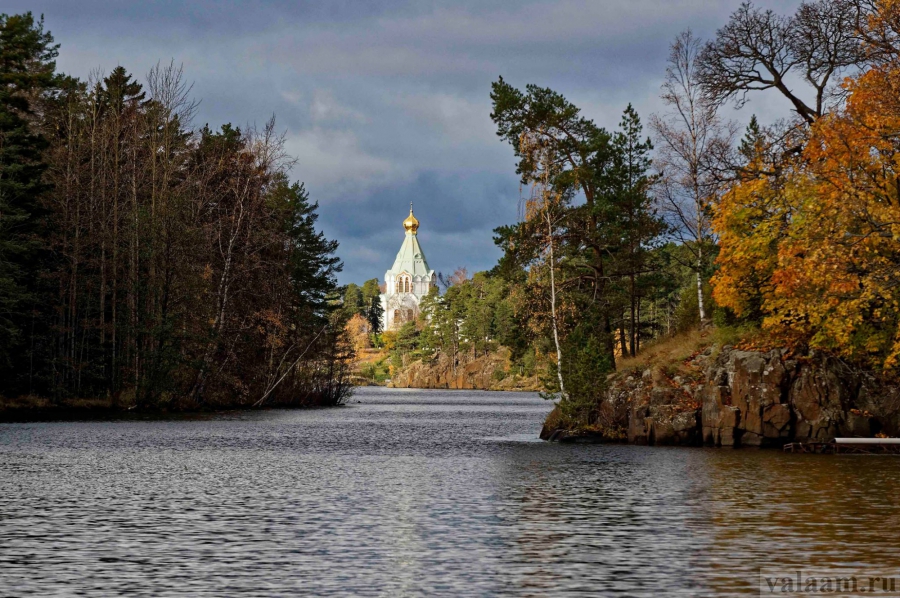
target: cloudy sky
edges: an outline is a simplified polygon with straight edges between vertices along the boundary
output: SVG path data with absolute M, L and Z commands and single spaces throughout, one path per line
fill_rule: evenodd
M 419 236 L 432 269 L 447 272 L 464 265 L 472 272 L 492 267 L 500 254 L 491 241 L 493 227 L 515 221 L 520 193 L 511 148 L 496 137 L 490 117 L 489 84 L 499 76 L 519 87 L 531 82 L 559 90 L 602 126 L 614 129 L 626 104 L 632 102 L 644 119 L 661 108 L 658 94 L 670 40 L 688 26 L 701 37 L 710 37 L 739 5 L 739 0 L 563 0 L 559 1 L 465 0 L 445 3 L 385 0 L 255 1 L 133 2 L 90 0 L 5 0 L 1 11 L 44 13 L 47 26 L 61 46 L 58 68 L 81 78 L 122 65 L 141 78 L 157 61 L 181 63 L 201 104 L 194 125 L 263 123 L 273 114 L 287 135 L 289 151 L 299 160 L 292 177 L 303 182 L 321 205 L 321 225 L 328 236 L 340 240 L 339 255 L 346 261 L 341 283 L 383 277 L 402 241 L 402 223 L 411 200 L 422 225 Z M 746 120 L 753 110 L 764 120 L 786 115 L 786 106 L 773 97 L 758 96 L 736 118 Z M 788 11 L 799 2 L 764 0 L 756 4 Z

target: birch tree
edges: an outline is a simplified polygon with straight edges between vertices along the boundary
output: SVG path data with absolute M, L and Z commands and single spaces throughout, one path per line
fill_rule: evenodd
M 540 243 L 543 247 L 543 265 L 549 272 L 550 312 L 550 325 L 556 353 L 558 382 L 562 399 L 567 400 L 563 374 L 563 353 L 560 341 L 560 320 L 557 305 L 556 263 L 555 238 L 557 226 L 565 217 L 563 206 L 563 193 L 553 187 L 554 167 L 551 153 L 548 149 L 545 136 L 522 133 L 520 142 L 521 152 L 534 157 L 534 169 L 531 175 L 530 193 L 525 202 L 525 219 L 533 221 L 540 221 L 540 226 L 536 229 L 542 231 Z
M 709 316 L 706 311 L 703 287 L 709 261 L 716 242 L 716 237 L 711 225 L 712 208 L 720 190 L 720 158 L 727 154 L 733 143 L 735 132 L 733 124 L 723 123 L 717 112 L 717 106 L 705 97 L 698 74 L 697 61 L 703 47 L 699 40 L 688 30 L 681 33 L 672 44 L 661 97 L 667 108 L 666 112 L 651 119 L 651 127 L 654 132 L 658 152 L 656 163 L 661 175 L 657 189 L 658 203 L 678 241 L 691 251 L 692 259 L 688 265 L 695 275 L 701 327 L 708 324 Z

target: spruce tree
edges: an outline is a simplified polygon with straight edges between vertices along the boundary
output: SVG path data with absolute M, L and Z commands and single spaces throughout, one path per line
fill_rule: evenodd
M 643 294 L 642 280 L 648 272 L 647 265 L 649 244 L 664 231 L 662 220 L 655 213 L 650 192 L 654 179 L 650 172 L 652 164 L 650 154 L 653 148 L 650 139 L 643 136 L 643 128 L 638 114 L 629 103 L 625 110 L 618 130 L 613 137 L 613 166 L 609 171 L 609 188 L 610 198 L 618 207 L 618 221 L 621 228 L 622 244 L 619 248 L 620 262 L 617 267 L 622 275 L 622 287 L 628 326 L 628 352 L 635 357 L 640 345 L 639 314 L 640 301 Z M 624 335 L 625 322 L 620 329 Z M 624 355 L 626 348 L 623 342 L 622 350 Z
M 384 311 L 379 297 L 372 297 L 369 301 L 369 306 L 366 312 L 366 318 L 370 325 L 373 334 L 380 334 L 382 331 L 382 320 L 384 315 Z
M 44 31 L 43 18 L 36 20 L 30 12 L 22 15 L 0 14 L 0 377 L 15 378 L 22 384 L 7 384 L 6 388 L 21 391 L 30 390 L 33 373 L 33 322 L 36 318 L 35 311 L 41 303 L 39 283 L 46 266 L 43 260 L 44 241 L 41 196 L 47 189 L 42 176 L 47 167 L 43 154 L 48 142 L 40 131 L 35 114 L 35 104 L 53 88 L 56 82 L 55 63 L 58 48 L 49 32 Z
M 312 321 L 324 323 L 334 306 L 338 289 L 336 275 L 344 268 L 341 260 L 334 255 L 338 245 L 337 241 L 327 239 L 315 226 L 318 219 L 318 202 L 311 202 L 303 183 L 290 183 L 283 173 L 276 178 L 270 198 L 280 209 L 286 233 L 290 243 L 289 271 L 294 291 L 294 308 L 304 321 Z

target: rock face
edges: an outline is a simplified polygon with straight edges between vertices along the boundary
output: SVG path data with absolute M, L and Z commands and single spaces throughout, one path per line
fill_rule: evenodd
M 499 350 L 477 358 L 467 355 L 459 355 L 454 361 L 450 355 L 440 354 L 428 362 L 421 360 L 413 362 L 394 374 L 389 386 L 396 388 L 461 389 L 478 390 L 540 390 L 540 383 L 537 377 L 524 378 L 518 375 L 510 369 L 509 349 L 501 348 Z
M 854 370 L 834 358 L 815 353 L 800 357 L 789 356 L 783 349 L 763 352 L 737 350 L 727 346 L 720 349 L 712 347 L 680 364 L 680 375 L 669 375 L 659 367 L 639 373 L 620 372 L 612 376 L 603 406 L 605 413 L 614 413 L 617 426 L 627 431 L 627 440 L 635 444 L 737 446 L 781 446 L 789 442 L 827 442 L 838 436 L 871 436 L 879 432 L 897 436 L 900 431 L 900 388 Z
M 779 445 L 789 441 L 793 435 L 790 396 L 791 373 L 797 367 L 793 362 L 784 360 L 780 351 L 766 353 L 726 350 L 705 370 L 706 382 L 701 392 L 702 412 L 702 435 L 705 444 L 732 446 L 737 445 L 756 446 Z
M 788 442 L 827 442 L 838 436 L 871 436 L 880 431 L 896 434 L 900 420 L 896 397 L 897 388 L 854 370 L 836 359 L 817 353 L 812 353 L 802 358 L 788 357 L 782 349 L 764 353 L 733 350 L 725 347 L 714 361 L 709 359 L 705 374 L 707 380 L 702 392 L 702 422 L 704 443 L 720 446 L 781 446 Z

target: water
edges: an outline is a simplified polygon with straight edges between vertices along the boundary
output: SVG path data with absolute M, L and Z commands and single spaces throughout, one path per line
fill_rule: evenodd
M 766 451 L 546 444 L 536 438 L 548 404 L 532 394 L 361 389 L 348 407 L 323 410 L 246 412 L 171 419 L 0 425 L 0 596 L 277 596 L 292 595 L 423 596 L 721 596 L 757 594 L 758 567 L 893 570 L 900 565 L 900 458 L 798 455 Z

